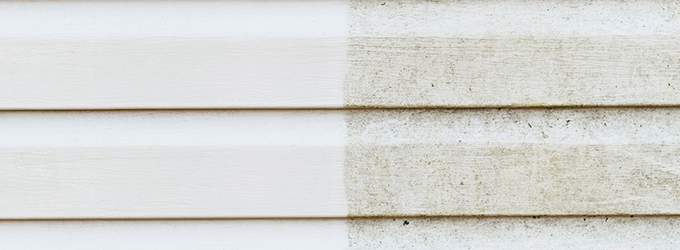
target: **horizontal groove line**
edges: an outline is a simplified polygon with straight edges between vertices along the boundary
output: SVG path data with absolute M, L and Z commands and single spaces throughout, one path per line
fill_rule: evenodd
M 661 108 L 680 108 L 680 104 L 676 105 L 592 105 L 570 106 L 498 106 L 448 107 L 444 106 L 428 107 L 357 107 L 329 108 L 316 108 L 312 107 L 298 108 L 290 108 L 286 107 L 280 108 L 128 108 L 104 109 L 100 108 L 86 109 L 0 109 L 0 112 L 64 112 L 81 111 L 85 112 L 90 111 L 94 112 L 107 111 L 294 111 L 298 110 L 339 111 L 362 110 L 412 110 L 416 109 L 459 110 L 486 110 L 495 109 L 518 110 L 541 109 L 638 109 Z
M 532 219 L 550 218 L 552 219 L 561 218 L 680 218 L 680 214 L 657 214 L 627 215 L 616 214 L 612 215 L 520 215 L 495 215 L 485 216 L 481 215 L 475 216 L 378 216 L 356 217 L 255 217 L 251 218 L 245 217 L 221 218 L 194 218 L 190 217 L 184 218 L 76 218 L 54 219 L 0 219 L 0 223 L 7 222 L 57 222 L 61 221 L 65 222 L 84 221 L 249 221 L 278 220 L 282 221 L 287 220 L 298 220 L 302 221 L 319 220 L 335 220 L 390 219 L 396 218 L 405 219 L 425 219 L 429 218 L 436 219 L 448 218 L 453 219 Z

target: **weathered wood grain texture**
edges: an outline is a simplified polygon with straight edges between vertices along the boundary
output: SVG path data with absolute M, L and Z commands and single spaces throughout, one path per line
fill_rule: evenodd
M 71 250 L 88 249 L 185 249 L 189 248 L 212 249 L 430 249 L 655 249 L 676 249 L 679 243 L 678 217 L 569 217 L 563 218 L 499 217 L 467 218 L 409 218 L 310 220 L 168 220 L 164 221 L 144 220 L 88 221 L 0 221 L 0 244 L 11 249 L 67 249 Z
M 98 111 L 0 112 L 0 191 L 0 219 L 91 218 L 209 218 L 415 216 L 676 214 L 680 213 L 680 190 L 678 172 L 680 165 L 680 108 L 638 109 L 524 109 L 380 110 L 210 111 Z
M 652 0 L 632 4 L 612 0 L 592 1 L 394 1 L 351 0 L 344 1 L 114 1 L 0 1 L 0 96 L 0 110 L 44 109 L 159 109 L 403 107 L 525 107 L 565 106 L 680 106 L 680 12 L 677 1 Z

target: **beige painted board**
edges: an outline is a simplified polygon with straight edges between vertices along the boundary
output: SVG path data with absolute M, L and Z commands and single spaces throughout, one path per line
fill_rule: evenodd
M 310 110 L 272 111 L 15 111 L 0 114 L 0 219 L 103 218 L 256 218 L 402 216 L 553 215 L 680 214 L 680 133 L 680 108 L 601 108 L 597 109 L 519 109 L 377 110 L 326 111 Z
M 316 249 L 589 249 L 677 249 L 680 244 L 679 222 L 677 217 L 542 217 L 538 218 L 524 217 L 510 217 L 450 218 L 410 218 L 307 220 L 168 220 L 164 221 L 144 220 L 85 221 L 0 221 L 0 244 L 8 248 L 17 249 L 158 249 Z
M 652 0 L 630 3 L 611 0 L 595 1 L 410 1 L 372 1 L 368 0 L 320 1 L 1 1 L 0 7 L 0 110 L 46 109 L 160 109 L 405 107 L 476 107 L 627 106 L 680 105 L 680 12 L 677 1 Z

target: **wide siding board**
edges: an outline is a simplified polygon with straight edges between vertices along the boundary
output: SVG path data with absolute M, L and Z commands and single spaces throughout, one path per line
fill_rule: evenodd
M 215 218 L 493 215 L 680 214 L 680 129 L 675 125 L 680 118 L 680 109 L 606 109 L 509 109 L 304 111 L 105 111 L 5 112 L 0 115 L 0 199 L 0 219 L 93 218 Z
M 447 110 L 431 109 L 427 110 L 377 110 L 348 113 L 348 144 L 345 161 L 345 181 L 351 214 L 357 216 L 521 215 L 598 214 L 676 214 L 680 205 L 680 188 L 678 180 L 680 167 L 680 131 L 676 125 L 680 117 L 677 109 L 515 109 L 501 110 L 493 109 Z
M 342 103 L 342 81 L 346 67 L 346 3 L 329 1 L 45 1 L 2 1 L 0 7 L 0 64 L 0 109 L 34 109 L 209 108 L 336 107 Z
M 345 129 L 342 114 L 322 111 L 310 112 L 279 111 L 240 112 L 236 111 L 136 112 L 115 111 L 111 112 L 12 112 L 0 114 L 0 181 L 3 187 L 0 191 L 0 218 L 147 218 L 284 217 L 326 217 L 346 214 L 347 207 L 342 179 Z
M 351 1 L 0 1 L 0 96 L 0 110 L 35 109 L 322 108 L 361 107 L 456 107 L 621 106 L 680 105 L 680 22 L 677 2 L 656 0 L 631 4 L 614 1 L 474 1 Z

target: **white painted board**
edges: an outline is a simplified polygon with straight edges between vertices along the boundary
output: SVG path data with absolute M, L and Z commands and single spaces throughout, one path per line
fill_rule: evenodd
M 491 1 L 319 1 L 1 1 L 0 7 L 0 110 L 55 109 L 177 109 L 399 107 L 520 107 L 573 106 L 644 106 L 680 104 L 680 21 L 676 4 L 659 0 L 630 3 L 615 1 Z
M 598 109 L 500 109 L 407 110 L 175 111 L 16 111 L 0 113 L 0 219 L 107 218 L 267 218 L 397 216 L 551 215 L 680 214 L 680 128 L 675 125 L 680 118 L 680 108 L 602 108 Z
M 346 51 L 338 48 L 346 48 L 344 19 L 346 6 L 337 2 L 314 1 L 15 1 L 0 2 L 0 79 L 2 109 L 95 109 L 146 108 L 251 108 L 274 107 L 333 107 L 342 101 L 341 88 Z
M 12 112 L 0 114 L 0 178 L 4 188 L 0 189 L 0 218 L 131 218 L 308 217 L 329 217 L 346 214 L 347 208 L 342 177 L 345 127 L 342 114 L 322 111 L 264 111 L 242 112 L 235 111 L 137 112 L 112 111 L 108 112 Z
M 113 221 L 93 221 L 0 221 L 0 244 L 5 248 L 30 250 L 47 249 L 63 250 L 110 249 L 203 249 L 208 250 L 237 249 L 242 250 L 255 249 L 344 249 L 347 245 L 347 233 L 344 221 L 338 220 L 176 220 L 162 221 L 136 220 Z

